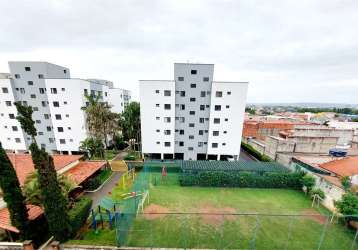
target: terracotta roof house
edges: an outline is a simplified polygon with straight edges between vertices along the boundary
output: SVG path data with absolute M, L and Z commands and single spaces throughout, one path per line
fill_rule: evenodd
M 74 181 L 76 184 L 80 186 L 84 183 L 98 171 L 106 165 L 106 161 L 82 161 L 84 155 L 52 155 L 54 161 L 54 165 L 57 172 L 60 175 L 64 174 Z M 23 186 L 25 182 L 27 176 L 31 174 L 35 169 L 32 159 L 30 154 L 17 154 L 9 153 L 8 156 L 15 170 L 21 186 Z M 0 229 L 7 230 L 15 233 L 19 232 L 16 227 L 12 226 L 10 219 L 9 212 L 6 206 L 6 203 L 2 202 L 5 206 L 0 207 Z M 36 219 L 43 214 L 43 210 L 40 207 L 32 205 L 27 205 L 28 209 L 29 219 L 32 220 Z

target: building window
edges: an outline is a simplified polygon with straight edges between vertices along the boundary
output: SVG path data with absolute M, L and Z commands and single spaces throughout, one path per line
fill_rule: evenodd
M 171 91 L 169 90 L 164 90 L 164 96 L 171 96 Z
M 194 139 L 194 135 L 189 135 L 189 139 L 192 139 L 190 140 Z
M 49 143 L 53 143 L 54 141 L 54 139 L 53 138 L 49 138 Z
M 178 81 L 184 81 L 184 77 L 178 77 Z
M 41 124 L 41 120 L 37 120 L 35 121 L 37 124 Z
M 216 97 L 222 97 L 222 91 L 216 91 Z
M 45 78 L 44 77 L 44 75 L 42 74 L 38 74 L 38 78 L 41 79 Z
M 213 136 L 219 136 L 219 131 L 213 131 Z
M 51 93 L 53 94 L 57 94 L 57 88 L 51 88 Z
M 190 102 L 195 102 L 196 100 L 196 98 L 192 97 L 190 98 Z
M 57 128 L 58 132 L 64 132 L 64 131 L 63 127 L 59 127 Z
M 43 107 L 46 107 L 47 105 L 46 101 L 43 101 L 41 102 Z
M 27 101 L 23 101 L 23 105 L 26 106 L 27 106 Z
M 184 135 L 184 130 L 179 130 L 179 134 L 182 135 Z
M 171 130 L 164 130 L 164 135 L 170 135 L 171 134 Z
M 171 104 L 164 104 L 164 109 L 166 110 L 170 110 L 171 108 Z
M 225 118 L 226 123 L 228 120 L 228 118 Z
M 200 110 L 203 110 L 201 111 L 205 110 L 205 105 L 200 105 Z
M 25 67 L 25 71 L 31 71 L 31 68 L 29 67 Z
M 21 143 L 21 142 L 20 138 L 15 138 L 15 142 L 17 143 Z
M 13 114 L 9 114 L 9 118 L 11 119 L 15 119 L 15 115 Z
M 200 97 L 201 96 L 202 97 L 206 97 L 206 92 L 205 91 L 201 91 Z
M 38 107 L 33 107 L 33 111 L 38 111 L 39 110 Z
M 184 142 L 183 141 L 179 141 L 179 146 L 182 147 L 184 146 Z
M 44 119 L 49 119 L 49 114 L 44 114 Z
M 185 110 L 185 105 L 183 104 L 180 105 L 180 110 Z
M 171 143 L 169 142 L 164 142 L 164 146 L 166 147 L 170 147 L 171 145 Z
M 214 124 L 220 124 L 220 118 L 214 118 Z
M 64 71 L 63 69 L 64 74 L 68 73 L 67 72 L 66 68 Z
M 46 128 L 49 133 L 52 129 L 50 126 L 47 126 Z
M 41 132 L 38 132 L 38 135 L 43 135 L 45 133 Z
M 226 108 L 229 109 L 231 107 L 228 105 L 226 105 Z
M 33 81 L 29 81 L 27 82 L 29 86 L 32 86 L 33 85 Z
M 193 147 L 188 147 L 189 152 L 190 151 L 193 151 Z
M 21 94 L 25 94 L 25 89 L 24 88 L 20 88 L 20 92 Z
M 12 126 L 12 130 L 14 131 L 18 131 L 18 130 L 17 126 Z
M 62 91 L 65 91 L 65 88 L 61 88 Z
M 158 94 L 161 92 L 159 90 L 155 90 L 155 93 Z
M 212 143 L 212 148 L 218 148 L 218 143 Z
M 156 129 L 156 132 L 160 132 L 160 130 L 158 129 Z
M 204 133 L 204 131 L 203 130 L 199 130 L 199 135 L 203 135 Z
M 21 79 L 20 74 L 16 74 L 14 75 L 16 79 L 20 79 L 20 77 Z
M 12 106 L 12 105 L 11 101 L 5 101 L 6 106 Z
M 71 127 L 68 127 L 68 130 L 71 130 Z
M 226 143 L 222 143 L 223 146 L 226 146 Z
M 229 91 L 228 90 L 227 95 L 231 95 L 231 91 Z
M 191 88 L 196 88 L 196 84 L 193 83 L 191 84 L 190 85 Z
M 58 101 L 54 101 L 53 104 L 54 107 L 59 107 L 59 102 Z
M 156 104 L 156 107 L 160 107 L 160 104 Z
M 180 123 L 184 123 L 185 121 L 185 117 L 179 117 L 179 121 Z
M 67 101 L 64 101 L 64 105 L 67 105 Z
M 198 147 L 202 147 L 203 146 L 203 142 L 198 142 Z
M 156 120 L 160 120 L 160 117 L 156 117 Z
M 215 111 L 221 111 L 221 105 L 215 105 Z
M 191 74 L 194 75 L 198 74 L 197 73 L 197 70 L 191 70 Z
M 209 80 L 209 77 L 203 77 L 203 81 L 206 82 L 210 81 Z
M 61 114 L 55 114 L 55 119 L 58 120 L 62 120 Z
M 2 92 L 4 93 L 8 93 L 8 88 L 4 88 L 6 87 L 2 88 Z
M 164 117 L 164 122 L 166 123 L 170 123 L 171 121 L 171 117 Z
M 205 119 L 203 118 L 199 118 L 199 123 L 204 123 Z
M 189 123 L 189 127 L 195 127 L 195 124 L 193 123 Z
M 158 141 L 155 143 L 159 145 L 161 143 Z
M 68 118 L 69 116 L 69 114 L 64 115 Z
M 36 95 L 35 94 L 31 94 L 30 97 L 34 99 L 36 98 Z
M 227 131 L 223 131 L 224 134 L 227 134 Z
M 185 97 L 185 91 L 180 91 L 180 95 L 181 97 Z
M 189 114 L 191 115 L 195 115 L 195 111 L 190 111 Z
M 66 144 L 66 143 L 65 139 L 61 139 L 59 140 L 60 144 Z
M 87 96 L 88 94 L 88 90 L 86 89 L 84 89 L 84 95 Z

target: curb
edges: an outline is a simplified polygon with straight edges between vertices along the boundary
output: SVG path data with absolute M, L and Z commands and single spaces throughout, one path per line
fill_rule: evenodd
M 114 175 L 116 173 L 112 171 L 113 172 L 107 179 L 107 180 L 102 183 L 97 189 L 93 190 L 86 190 L 83 192 L 88 193 L 94 193 L 100 190 Z

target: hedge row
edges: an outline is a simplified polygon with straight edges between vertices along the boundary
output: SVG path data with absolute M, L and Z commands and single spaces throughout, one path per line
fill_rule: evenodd
M 89 198 L 84 196 L 79 199 L 79 200 L 75 202 L 74 206 L 69 210 L 69 216 L 71 227 L 71 233 L 73 237 L 85 223 L 89 215 L 92 204 L 92 200 Z
M 291 173 L 265 173 L 261 175 L 255 173 L 249 172 L 241 172 L 237 173 L 210 171 L 205 172 L 201 172 L 197 174 L 180 174 L 179 181 L 182 186 L 192 186 L 215 187 L 238 187 L 261 188 L 285 188 L 302 189 L 302 180 L 303 174 L 299 172 Z
M 257 159 L 264 162 L 272 162 L 273 160 L 267 156 L 263 154 L 262 154 L 255 149 L 250 145 L 243 142 L 241 143 L 241 147 L 251 155 Z

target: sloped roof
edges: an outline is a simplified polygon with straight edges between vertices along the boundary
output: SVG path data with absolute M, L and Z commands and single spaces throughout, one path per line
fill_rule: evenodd
M 79 163 L 75 166 L 64 173 L 64 175 L 68 176 L 71 179 L 78 185 L 82 183 L 90 177 L 97 171 L 105 165 L 107 163 L 104 161 L 84 161 Z
M 319 167 L 327 170 L 337 175 L 342 177 L 349 176 L 357 175 L 358 173 L 358 156 L 349 156 L 351 157 L 339 158 L 339 159 L 324 163 L 319 165 Z
M 16 154 L 10 153 L 8 154 L 7 154 L 15 170 L 21 186 L 24 184 L 26 177 L 30 174 L 35 170 L 33 162 L 30 154 Z M 84 156 L 82 155 L 52 155 L 53 158 L 56 171 L 58 171 L 70 164 L 78 160 Z
M 0 210 L 0 228 L 17 233 L 19 233 L 19 230 L 11 224 L 10 214 L 8 208 L 4 208 Z M 43 212 L 42 208 L 37 206 L 31 205 L 27 205 L 29 220 L 33 220 L 37 218 L 41 215 L 43 214 Z

